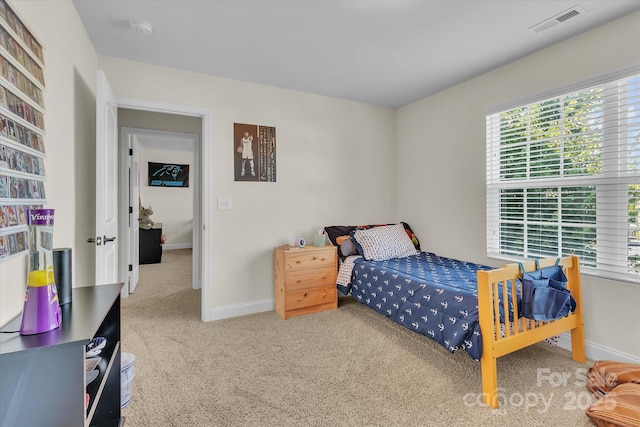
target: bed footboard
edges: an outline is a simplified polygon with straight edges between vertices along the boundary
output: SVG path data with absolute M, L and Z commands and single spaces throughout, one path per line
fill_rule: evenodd
M 483 352 L 481 358 L 481 366 L 483 390 L 483 402 L 493 409 L 498 408 L 497 377 L 497 358 L 567 331 L 571 331 L 572 360 L 585 364 L 586 359 L 581 294 L 579 259 L 575 256 L 561 258 L 560 263 L 564 268 L 568 279 L 567 286 L 576 302 L 577 306 L 574 312 L 563 318 L 552 321 L 535 321 L 519 316 L 518 309 L 516 287 L 517 279 L 521 277 L 519 264 L 509 264 L 499 269 L 478 272 L 478 299 L 479 321 L 483 344 Z M 514 313 L 512 321 L 507 314 L 501 323 L 500 309 L 509 314 L 509 302 L 506 297 L 502 303 L 497 295 L 510 295 Z M 540 259 L 540 266 L 543 267 L 555 264 L 556 258 Z M 526 271 L 536 270 L 535 262 L 524 263 Z

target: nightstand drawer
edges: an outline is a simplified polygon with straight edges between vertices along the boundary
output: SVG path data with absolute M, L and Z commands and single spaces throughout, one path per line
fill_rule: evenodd
M 284 268 L 286 272 L 305 271 L 320 268 L 334 268 L 336 261 L 335 251 L 315 250 L 311 251 L 307 251 L 293 252 L 288 254 L 284 262 Z
M 321 268 L 321 269 L 302 271 L 294 271 L 287 274 L 285 278 L 285 288 L 288 292 L 297 290 L 329 285 L 335 285 L 337 278 L 335 268 L 331 267 Z
M 285 302 L 287 310 L 291 310 L 328 303 L 335 303 L 337 296 L 337 290 L 335 285 L 331 285 L 320 287 L 290 292 L 286 293 Z

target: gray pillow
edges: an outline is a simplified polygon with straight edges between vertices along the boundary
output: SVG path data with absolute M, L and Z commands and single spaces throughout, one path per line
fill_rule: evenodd
M 340 251 L 341 253 L 344 257 L 352 255 L 356 255 L 358 254 L 356 246 L 352 242 L 351 238 L 346 238 L 340 245 Z

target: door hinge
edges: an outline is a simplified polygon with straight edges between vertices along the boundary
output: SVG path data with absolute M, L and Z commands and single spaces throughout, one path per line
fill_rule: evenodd
M 132 264 L 129 264 L 128 266 L 128 270 L 130 273 L 133 269 L 133 268 Z
M 129 212 L 130 214 L 133 213 L 133 209 L 132 206 L 129 206 Z
M 131 157 L 133 154 L 133 150 L 131 147 L 128 151 L 128 153 Z

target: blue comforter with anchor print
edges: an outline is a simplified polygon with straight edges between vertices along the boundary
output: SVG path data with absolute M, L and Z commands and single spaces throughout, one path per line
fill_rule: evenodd
M 383 261 L 368 261 L 361 258 L 355 260 L 349 288 L 343 290 L 350 291 L 355 299 L 396 322 L 439 343 L 451 353 L 462 347 L 474 360 L 479 360 L 482 353 L 482 342 L 478 319 L 477 282 L 477 270 L 491 270 L 490 267 L 443 257 L 431 253 L 421 252 L 416 255 L 403 258 L 395 258 Z

